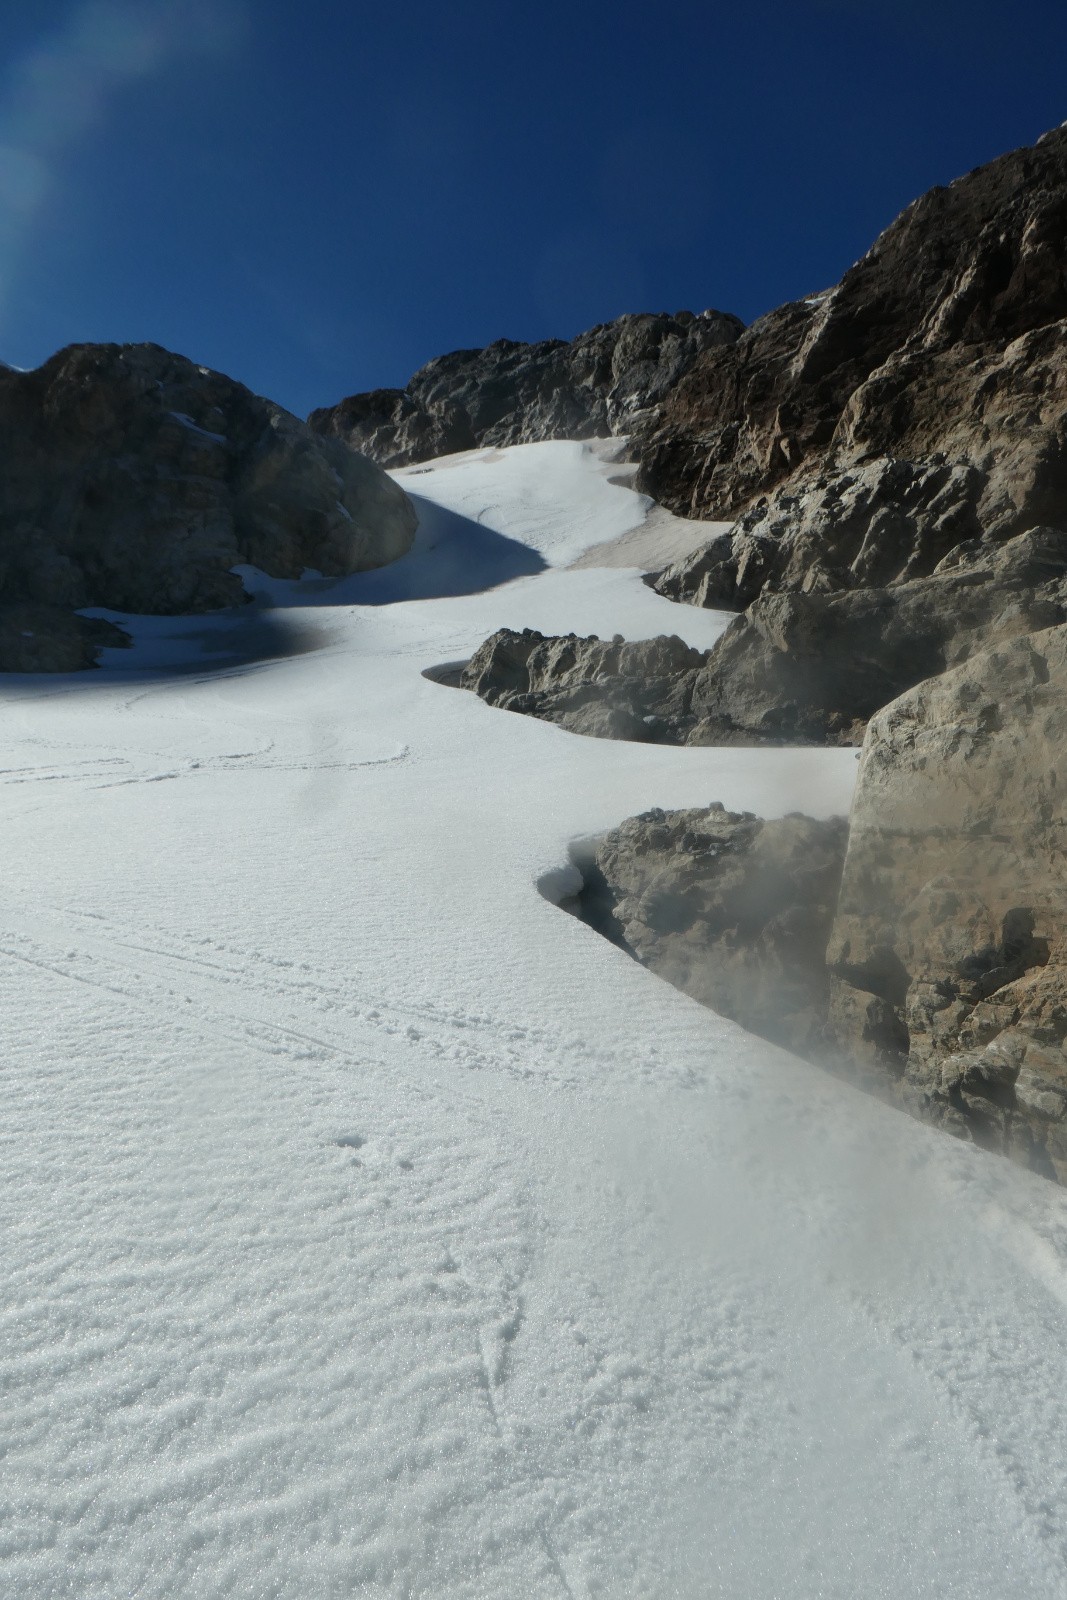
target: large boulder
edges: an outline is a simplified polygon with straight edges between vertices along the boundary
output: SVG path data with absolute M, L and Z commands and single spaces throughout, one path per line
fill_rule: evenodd
M 821 821 L 798 815 L 767 821 L 714 804 L 705 810 L 653 811 L 627 820 L 578 854 L 584 887 L 570 909 L 684 992 L 755 1032 L 798 1053 L 820 1059 L 824 1057 L 828 982 L 824 954 L 832 923 L 847 838 L 844 818 Z
M 906 209 L 833 290 L 783 307 L 752 325 L 732 346 L 704 353 L 637 432 L 638 485 L 681 515 L 719 519 L 745 514 L 736 552 L 719 545 L 709 558 L 667 578 L 665 592 L 703 604 L 748 603 L 767 581 L 774 588 L 851 587 L 928 574 L 953 545 L 981 533 L 1004 539 L 1040 522 L 1067 524 L 1067 126 L 924 196 Z
M 571 341 L 551 340 L 532 343 L 502 339 L 484 348 L 461 350 L 435 358 L 413 375 L 405 390 L 379 390 L 350 397 L 336 406 L 313 411 L 307 421 L 315 431 L 342 439 L 384 465 L 395 466 L 478 446 L 501 446 L 559 438 L 582 438 L 627 433 L 668 393 L 703 351 L 736 341 L 744 325 L 734 316 L 710 310 L 701 313 L 635 314 L 598 326 Z
M 1067 1181 L 1067 857 L 1067 793 L 1062 770 L 1067 738 L 1067 626 L 1058 626 L 991 649 L 892 702 L 871 723 L 864 743 L 838 911 L 828 952 L 832 981 L 831 1022 L 839 1050 L 875 1078 L 896 1080 L 906 1105 L 990 1146 Z
M 575 733 L 643 742 L 683 743 L 692 722 L 689 703 L 697 673 L 708 657 L 673 635 L 643 641 L 625 642 L 620 635 L 607 642 L 595 636 L 545 636 L 535 630 L 501 629 L 481 645 L 464 669 L 459 683 L 494 706 L 551 721 Z
M 138 613 L 195 612 L 230 605 L 244 596 L 234 565 L 250 563 L 277 577 L 298 577 L 308 567 L 333 577 L 380 565 L 407 551 L 417 520 L 409 498 L 380 469 L 336 440 L 317 436 L 295 417 L 231 380 L 153 345 L 79 345 L 63 350 L 34 372 L 0 371 L 0 446 L 5 464 L 0 489 L 0 609 L 27 605 L 71 610 L 97 606 Z M 0 636 L 30 633 L 12 622 Z M 0 666 L 17 664 L 5 649 Z

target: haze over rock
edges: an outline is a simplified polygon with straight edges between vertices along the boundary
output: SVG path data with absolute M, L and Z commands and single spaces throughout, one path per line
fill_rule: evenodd
M 851 817 L 848 850 L 828 957 L 833 980 L 830 1019 L 840 1049 L 870 1072 L 897 1080 L 905 1103 L 1004 1152 L 1067 1180 L 1067 878 L 1062 851 L 1067 821 L 1063 757 L 1067 742 L 1067 627 L 1059 625 L 978 654 L 964 665 L 916 687 L 882 711 L 868 729 Z
M 766 593 L 756 599 L 707 652 L 694 651 L 672 636 L 632 643 L 501 630 L 479 647 L 461 681 L 492 705 L 553 721 L 573 732 L 648 742 L 700 745 L 750 743 L 860 743 L 869 717 L 913 685 L 959 664 L 980 649 L 1067 620 L 1067 532 L 1037 528 L 997 546 L 977 541 L 956 548 L 929 577 L 883 587 L 833 593 Z
M 339 442 L 316 435 L 296 418 L 230 379 L 153 345 L 76 345 L 61 351 L 34 372 L 0 371 L 0 444 L 6 464 L 0 489 L 0 608 L 35 606 L 36 628 L 0 626 L 0 668 L 7 670 L 70 670 L 86 664 L 86 630 L 68 619 L 77 608 L 102 607 L 138 613 L 194 612 L 232 605 L 244 597 L 234 565 L 250 563 L 277 577 L 297 577 L 309 567 L 333 577 L 389 562 L 409 549 L 417 520 L 411 502 L 380 469 Z
M 574 852 L 585 883 L 572 909 L 667 980 L 721 1013 L 894 1101 L 909 1112 L 1067 1183 L 1067 877 L 1063 849 L 1067 815 L 1062 768 L 1067 729 L 1067 624 L 1015 638 L 911 689 L 878 714 L 868 728 L 849 822 L 794 816 L 766 822 L 713 805 L 706 811 L 649 811 Z
M 699 313 L 629 315 L 598 326 L 570 341 L 552 340 L 530 343 L 502 339 L 482 349 L 461 350 L 435 358 L 413 375 L 405 389 L 384 389 L 353 395 L 337 405 L 313 411 L 307 420 L 314 430 L 343 440 L 385 466 L 399 466 L 478 446 L 501 446 L 560 438 L 581 438 L 628 433 L 673 387 L 703 351 L 734 342 L 744 327 L 737 317 L 711 310 Z
M 836 903 L 848 830 L 843 817 L 820 821 L 799 814 L 768 821 L 715 804 L 705 810 L 651 811 L 626 821 L 576 855 L 585 886 L 571 909 L 673 985 L 760 1035 L 806 1056 L 823 1055 L 829 983 L 824 957 Z

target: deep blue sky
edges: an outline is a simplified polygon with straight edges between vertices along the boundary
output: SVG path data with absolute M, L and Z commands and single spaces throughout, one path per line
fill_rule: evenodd
M 0 24 L 0 356 L 29 367 L 71 340 L 154 340 L 225 371 L 301 413 L 358 389 L 401 383 L 431 355 L 500 337 L 567 336 L 629 310 L 722 307 L 749 320 L 778 303 L 832 283 L 910 199 L 1067 119 L 1067 4 L 965 4 L 960 0 L 653 0 L 645 4 L 576 0 L 355 3 L 343 0 L 37 0 L 3 6 Z

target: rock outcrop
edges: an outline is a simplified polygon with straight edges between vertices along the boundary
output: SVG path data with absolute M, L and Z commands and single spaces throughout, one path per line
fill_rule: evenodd
M 582 334 L 572 341 L 552 340 L 530 343 L 502 339 L 482 349 L 462 350 L 436 358 L 415 373 L 405 389 L 387 389 L 354 395 L 334 406 L 313 411 L 307 421 L 318 433 L 338 438 L 390 468 L 477 446 L 501 446 L 559 438 L 579 438 L 628 433 L 675 385 L 703 352 L 734 342 L 744 327 L 733 315 L 710 311 L 628 315 Z
M 321 438 L 288 413 L 231 380 L 152 345 L 79 345 L 63 350 L 34 372 L 0 371 L 0 445 L 5 463 L 0 495 L 0 670 L 69 670 L 94 631 L 59 621 L 61 614 L 96 606 L 137 613 L 194 612 L 230 605 L 244 598 L 236 564 L 253 563 L 275 577 L 298 577 L 307 567 L 336 576 L 389 562 L 409 549 L 417 520 L 409 499 L 380 469 L 336 440 Z M 54 607 L 50 621 L 38 610 L 38 627 L 25 626 L 17 607 Z M 22 648 L 29 635 L 54 638 L 55 650 Z
M 896 1079 L 906 1106 L 1067 1182 L 1067 794 L 1062 757 L 1067 744 L 1067 627 L 1062 626 L 1014 640 L 914 689 L 879 713 L 868 729 L 851 817 L 848 851 L 828 957 L 832 980 L 830 1019 L 839 1050 L 875 1077 Z
M 26 673 L 76 672 L 96 666 L 102 647 L 127 648 L 131 641 L 124 631 L 107 621 L 82 617 L 56 606 L 0 603 L 0 671 Z
M 741 735 L 781 743 L 860 743 L 869 717 L 913 685 L 955 666 L 986 647 L 1067 620 L 1067 532 L 1043 528 L 1029 531 L 999 546 L 974 541 L 951 552 L 928 577 L 884 587 L 838 592 L 764 593 L 724 632 L 696 677 L 688 702 L 693 727 L 688 742 L 727 743 Z
M 998 645 L 909 691 L 880 712 L 868 727 L 850 819 L 821 822 L 795 815 L 771 822 L 722 810 L 653 812 L 628 820 L 575 855 L 585 884 L 572 909 L 667 980 L 742 1025 L 863 1084 L 921 1118 L 1067 1183 L 1067 791 L 1061 770 L 1067 741 L 1067 623 Z
M 653 811 L 628 820 L 599 840 L 578 861 L 585 887 L 571 909 L 666 980 L 746 1028 L 804 1056 L 823 1057 L 829 983 L 824 957 L 836 903 L 847 837 L 845 819 L 818 821 L 797 814 L 769 821 L 714 805 L 705 810 Z
M 683 515 L 721 519 L 743 514 L 732 547 L 722 545 L 664 578 L 663 592 L 703 604 L 746 604 L 766 587 L 780 590 L 853 588 L 928 575 L 956 544 L 981 535 L 1002 540 L 1040 523 L 1067 526 L 1067 127 L 926 195 L 906 209 L 832 291 L 783 307 L 752 325 L 733 346 L 704 353 L 637 434 L 638 486 Z
M 673 744 L 860 744 L 868 718 L 914 684 L 958 665 L 981 649 L 1067 620 L 1067 532 L 1037 528 L 999 545 L 973 541 L 950 552 L 931 576 L 889 586 L 832 593 L 766 593 L 754 601 L 707 653 L 689 648 L 676 635 L 635 643 L 501 630 L 483 644 L 465 669 L 461 683 L 495 706 L 553 721 L 572 731 L 604 737 Z
M 570 731 L 592 736 L 658 743 L 683 744 L 694 723 L 689 708 L 696 676 L 707 657 L 673 635 L 636 642 L 567 636 L 547 637 L 534 630 L 499 630 L 481 645 L 464 669 L 459 683 L 494 706 L 554 722 Z

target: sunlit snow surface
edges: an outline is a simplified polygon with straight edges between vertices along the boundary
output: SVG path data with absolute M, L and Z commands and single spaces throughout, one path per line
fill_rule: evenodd
M 239 617 L 133 622 L 140 643 L 94 675 L 8 680 L 3 689 L 3 1208 L 0 1594 L 31 1597 L 660 1596 L 707 1597 L 1062 1597 L 1067 1591 L 1067 1207 L 1055 1188 L 898 1116 L 700 1009 L 548 902 L 537 883 L 566 888 L 567 842 L 649 806 L 723 802 L 761 812 L 844 810 L 856 767 L 853 752 L 674 750 L 581 739 L 426 680 L 423 668 L 463 657 L 498 625 L 712 640 L 725 619 L 662 601 L 627 570 L 562 570 L 582 549 L 634 529 L 645 508 L 588 446 L 557 444 L 475 455 L 400 474 L 424 513 L 417 553 L 395 568 L 338 584 L 247 582 L 262 598 Z

